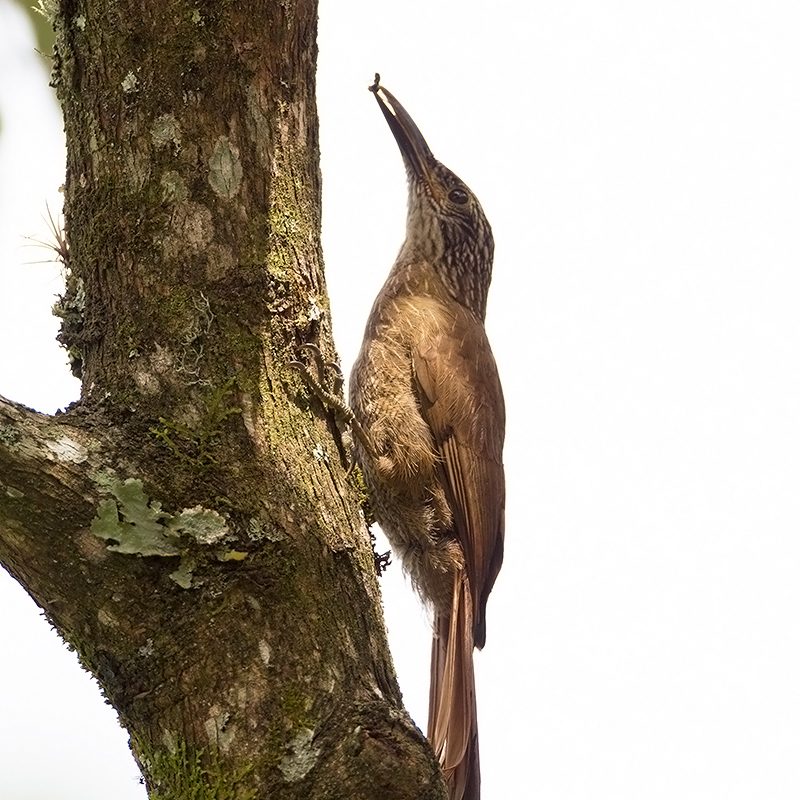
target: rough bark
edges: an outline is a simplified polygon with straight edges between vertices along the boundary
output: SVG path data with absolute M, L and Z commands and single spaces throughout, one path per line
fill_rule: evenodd
M 58 15 L 54 79 L 64 112 L 68 146 L 65 211 L 68 244 L 67 289 L 56 310 L 63 319 L 61 338 L 83 380 L 82 401 L 51 418 L 0 400 L 0 562 L 26 588 L 98 681 L 126 727 L 152 798 L 444 798 L 444 786 L 431 751 L 404 711 L 387 648 L 372 554 L 355 485 L 345 477 L 345 447 L 330 413 L 313 399 L 289 364 L 306 341 L 334 356 L 320 248 L 320 184 L 315 100 L 316 4 L 311 0 L 198 4 L 167 0 L 63 0 Z

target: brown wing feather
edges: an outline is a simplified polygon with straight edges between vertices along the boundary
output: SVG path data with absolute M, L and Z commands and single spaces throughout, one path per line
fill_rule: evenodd
M 455 532 L 463 548 L 475 616 L 473 633 L 475 646 L 482 647 L 485 641 L 485 610 L 486 602 L 502 563 L 504 528 L 505 489 L 502 459 L 505 419 L 503 396 L 495 362 L 483 326 L 465 309 L 453 317 L 451 327 L 444 330 L 440 328 L 420 342 L 414 355 L 414 370 L 423 418 L 430 427 L 441 457 L 440 474 L 452 513 Z

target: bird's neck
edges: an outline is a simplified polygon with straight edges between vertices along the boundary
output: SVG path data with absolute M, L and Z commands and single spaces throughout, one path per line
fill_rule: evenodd
M 401 250 L 384 287 L 383 294 L 389 297 L 396 297 L 402 294 L 426 296 L 439 299 L 445 303 L 455 301 L 472 311 L 479 320 L 483 321 L 485 313 L 485 294 L 482 302 L 470 302 L 475 296 L 472 288 L 463 281 L 458 282 L 447 280 L 451 273 L 447 270 L 443 259 L 434 260 L 427 252 L 406 245 Z
M 431 239 L 407 238 L 399 254 L 392 272 L 394 279 L 390 281 L 399 287 L 404 286 L 410 290 L 434 296 L 440 294 L 456 301 L 472 311 L 479 320 L 483 321 L 485 317 L 488 284 L 481 275 L 463 267 L 464 263 L 458 263 L 459 253 L 441 247 L 431 246 Z
M 426 263 L 432 267 L 450 297 L 469 309 L 482 321 L 485 317 L 487 296 L 491 277 L 492 253 L 491 238 L 488 236 L 486 253 L 474 241 L 456 231 L 442 226 L 426 198 L 411 196 L 407 220 L 406 238 L 395 265 Z

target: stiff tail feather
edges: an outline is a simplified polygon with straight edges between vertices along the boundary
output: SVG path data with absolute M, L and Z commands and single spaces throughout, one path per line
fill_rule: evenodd
M 437 613 L 434 620 L 429 704 L 428 737 L 439 759 L 450 789 L 450 800 L 480 800 L 480 776 L 477 717 L 473 663 L 473 618 L 471 594 L 466 576 L 463 571 L 455 580 L 451 612 L 449 616 Z

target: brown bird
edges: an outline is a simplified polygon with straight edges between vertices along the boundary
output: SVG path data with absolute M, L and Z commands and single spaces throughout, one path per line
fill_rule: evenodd
M 433 632 L 428 737 L 442 765 L 453 800 L 477 800 L 480 796 L 477 716 L 473 666 L 473 647 L 483 648 L 486 635 L 486 605 L 503 559 L 505 487 L 502 459 L 505 419 L 503 395 L 495 361 L 483 326 L 495 248 L 491 228 L 477 199 L 461 179 L 435 159 L 415 122 L 376 76 L 372 90 L 399 146 L 408 173 L 409 195 L 406 238 L 395 263 L 372 308 L 350 382 L 350 406 L 356 425 L 355 450 L 377 519 L 422 598 L 433 608 Z

